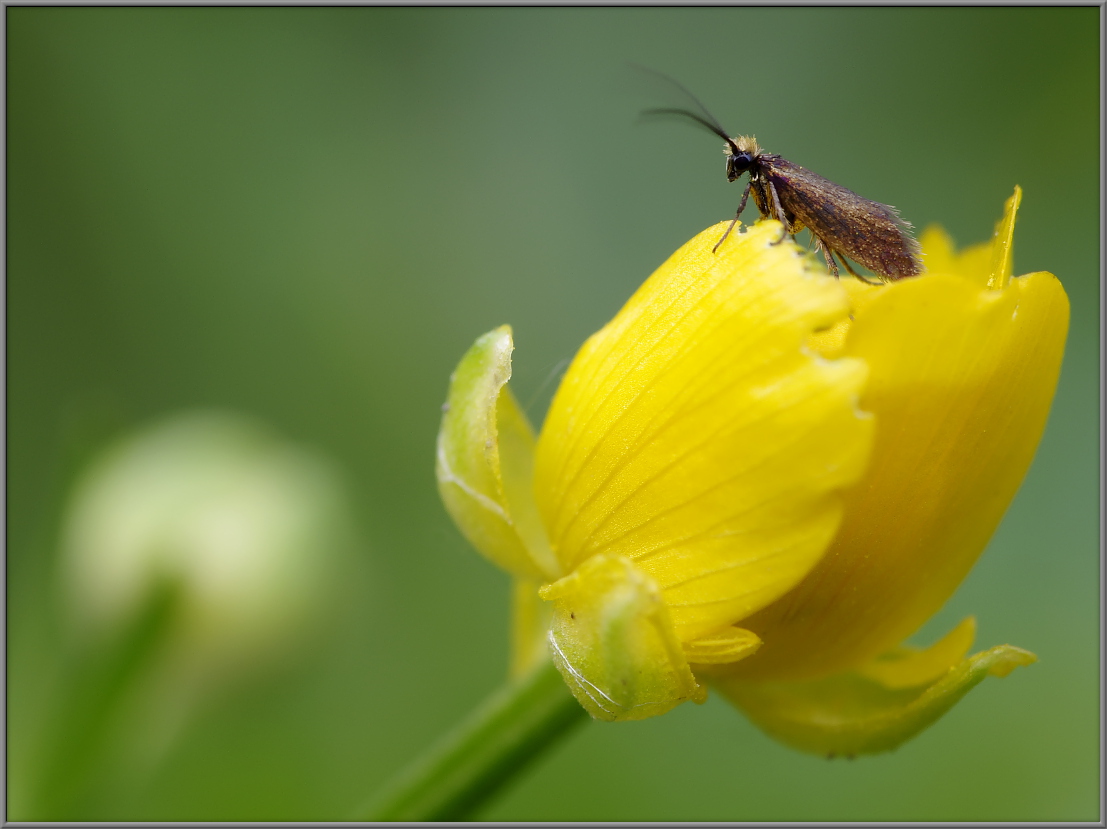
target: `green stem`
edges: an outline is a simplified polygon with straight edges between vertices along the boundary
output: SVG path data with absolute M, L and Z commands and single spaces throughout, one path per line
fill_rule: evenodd
M 145 604 L 128 625 L 100 648 L 77 658 L 64 683 L 65 689 L 46 741 L 40 775 L 31 804 L 34 820 L 74 820 L 81 814 L 81 805 L 96 786 L 104 770 L 121 706 L 165 645 L 179 611 L 180 589 L 178 584 L 166 580 L 152 590 Z
M 588 715 L 570 693 L 556 668 L 549 662 L 525 677 L 509 683 L 495 693 L 465 721 L 392 781 L 358 820 L 421 822 L 466 820 L 488 799 L 577 724 L 588 719 Z

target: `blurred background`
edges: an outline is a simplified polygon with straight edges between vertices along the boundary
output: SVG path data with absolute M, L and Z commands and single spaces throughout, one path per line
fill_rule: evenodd
M 765 737 L 717 697 L 646 722 L 585 725 L 478 816 L 485 820 L 1088 821 L 1100 819 L 1098 466 L 1100 178 L 1100 9 L 761 9 L 7 8 L 8 820 L 341 820 L 501 683 L 507 665 L 508 578 L 469 549 L 437 501 L 432 450 L 449 373 L 476 336 L 506 321 L 515 327 L 514 387 L 537 425 L 564 363 L 670 253 L 699 230 L 733 215 L 741 185 L 727 186 L 719 141 L 682 123 L 636 124 L 637 111 L 651 105 L 626 63 L 641 63 L 679 77 L 729 129 L 872 199 L 893 204 L 918 228 L 940 222 L 962 246 L 987 239 L 1016 183 L 1025 189 L 1016 235 L 1015 272 L 1053 271 L 1072 299 L 1072 327 L 1054 410 L 1034 466 L 989 549 L 958 593 L 917 638 L 928 644 L 970 613 L 979 617 L 978 649 L 1009 642 L 1037 652 L 1039 664 L 981 685 L 931 729 L 893 754 L 838 762 L 799 754 Z M 198 409 L 245 417 L 280 450 L 311 457 L 350 526 L 341 541 L 311 540 L 304 554 L 335 584 L 303 619 L 208 669 L 205 687 L 182 695 L 171 668 L 152 669 L 128 643 L 88 644 L 67 516 L 101 451 Z M 98 671 L 109 659 L 146 671 L 131 703 L 96 714 L 76 688 L 112 686 Z M 96 730 L 95 786 L 57 773 L 53 757 L 84 728 Z M 150 745 L 138 709 L 152 722 L 177 722 Z M 157 633 L 158 599 L 135 616 Z

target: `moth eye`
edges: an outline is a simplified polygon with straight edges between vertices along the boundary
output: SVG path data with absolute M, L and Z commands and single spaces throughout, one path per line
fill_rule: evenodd
M 745 172 L 752 166 L 752 157 L 747 153 L 744 152 L 739 154 L 731 156 L 730 160 L 732 168 L 738 172 Z

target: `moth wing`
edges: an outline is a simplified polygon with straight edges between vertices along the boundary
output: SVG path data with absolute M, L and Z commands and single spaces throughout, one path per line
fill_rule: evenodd
M 848 257 L 883 277 L 894 278 L 919 274 L 923 270 L 919 245 L 910 233 L 910 224 L 900 218 L 895 208 L 863 198 L 855 193 L 779 156 L 768 156 L 761 161 L 767 178 L 772 181 L 785 212 L 792 214 L 835 252 Z

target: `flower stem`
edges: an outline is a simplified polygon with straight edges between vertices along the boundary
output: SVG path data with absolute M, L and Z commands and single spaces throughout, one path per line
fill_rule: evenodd
M 575 725 L 588 719 L 587 713 L 573 697 L 553 664 L 546 662 L 531 673 L 502 687 L 468 718 L 391 782 L 365 811 L 359 820 L 421 822 L 465 820 Z
M 41 770 L 32 793 L 30 807 L 33 820 L 76 820 L 111 762 L 111 751 L 119 718 L 129 697 L 164 648 L 180 610 L 180 585 L 169 579 L 156 585 L 133 620 L 98 649 L 75 657 L 64 682 L 57 715 L 51 720 L 42 751 Z

